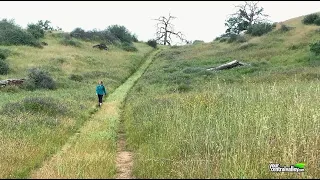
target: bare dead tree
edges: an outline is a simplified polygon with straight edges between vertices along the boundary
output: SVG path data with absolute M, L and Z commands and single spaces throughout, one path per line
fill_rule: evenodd
M 234 6 L 239 9 L 238 10 L 236 13 L 232 14 L 233 17 L 240 17 L 243 21 L 247 22 L 249 26 L 257 22 L 262 22 L 260 21 L 267 20 L 263 17 L 268 17 L 268 15 L 262 13 L 264 10 L 264 8 L 258 6 L 259 2 L 260 1 L 245 1 L 245 3 L 244 5 L 240 5 Z
M 175 33 L 174 26 L 171 22 L 172 20 L 176 18 L 176 17 L 170 15 L 170 12 L 168 18 L 163 16 L 162 16 L 157 19 L 152 19 L 158 21 L 157 25 L 156 23 L 157 28 L 156 37 L 157 35 L 156 41 L 161 44 L 166 45 L 171 45 L 172 42 L 171 35 L 175 35 L 174 36 L 179 38 L 182 41 L 186 41 L 184 36 L 180 31 L 176 32 Z

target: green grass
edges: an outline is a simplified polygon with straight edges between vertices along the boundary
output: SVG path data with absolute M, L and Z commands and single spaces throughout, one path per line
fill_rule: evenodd
M 157 51 L 150 55 L 142 66 L 123 84 L 116 89 L 113 93 L 109 95 L 104 104 L 102 105 L 101 110 L 94 115 L 83 125 L 79 131 L 62 149 L 56 156 L 45 162 L 43 166 L 39 170 L 35 170 L 31 175 L 31 178 L 111 178 L 115 178 L 116 172 L 116 167 L 115 160 L 117 151 L 116 147 L 117 143 L 117 133 L 119 129 L 119 125 L 120 121 L 119 117 L 122 106 L 127 93 L 153 60 L 153 56 Z
M 28 91 L 18 88 L 8 87 L 0 90 L 0 111 L 9 103 L 18 104 L 28 97 L 44 97 L 53 99 L 66 107 L 67 114 L 59 114 L 55 115 L 43 113 L 41 110 L 30 111 L 17 108 L 13 113 L 0 113 L 0 132 L 1 136 L 0 145 L 0 178 L 24 178 L 28 177 L 33 169 L 40 167 L 42 163 L 58 151 L 67 142 L 68 138 L 78 131 L 85 121 L 89 119 L 91 114 L 96 113 L 97 98 L 95 92 L 95 86 L 99 80 L 103 80 L 107 90 L 111 93 L 129 77 L 144 61 L 147 54 L 153 50 L 147 45 L 140 43 L 135 44 L 139 51 L 135 52 L 127 52 L 115 47 L 110 47 L 110 51 L 101 51 L 91 47 L 96 43 L 94 42 L 81 42 L 81 47 L 64 46 L 60 44 L 61 38 L 52 34 L 47 34 L 43 40 L 49 44 L 42 49 L 25 46 L 1 46 L 1 48 L 7 49 L 11 52 L 5 61 L 9 63 L 11 69 L 8 75 L 1 75 L 0 79 L 19 78 L 27 77 L 28 69 L 34 67 L 38 67 L 49 72 L 57 84 L 57 90 L 44 90 Z M 73 81 L 69 78 L 71 74 L 76 74 L 84 76 L 82 82 Z
M 130 92 L 126 102 L 122 118 L 125 123 L 128 146 L 135 153 L 134 160 L 134 176 L 138 178 L 319 178 L 320 173 L 318 160 L 320 156 L 319 148 L 320 116 L 319 109 L 320 85 L 320 67 L 317 58 L 310 53 L 309 43 L 320 38 L 320 34 L 315 30 L 319 27 L 313 25 L 307 26 L 301 25 L 301 17 L 284 23 L 295 28 L 285 33 L 279 33 L 276 28 L 273 32 L 260 37 L 247 37 L 247 42 L 230 44 L 215 42 L 172 48 L 161 52 L 152 64 Z M 289 166 L 301 162 L 306 163 L 305 172 L 299 174 L 293 173 L 273 173 L 269 171 L 269 163 L 279 163 L 283 166 Z M 215 72 L 209 72 L 204 69 L 215 66 L 235 59 L 252 64 L 250 66 Z M 244 43 L 253 45 L 243 48 Z

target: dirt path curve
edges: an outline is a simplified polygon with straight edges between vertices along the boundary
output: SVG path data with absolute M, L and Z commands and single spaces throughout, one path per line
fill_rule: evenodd
M 30 174 L 30 178 L 35 179 L 45 179 L 86 178 L 100 179 L 103 178 L 119 178 L 123 179 L 128 178 L 134 178 L 132 175 L 132 153 L 127 151 L 125 147 L 126 144 L 124 128 L 120 121 L 121 108 L 129 90 L 133 87 L 135 83 L 142 75 L 151 63 L 157 53 L 161 51 L 161 49 L 151 52 L 139 69 L 111 94 L 107 98 L 99 111 L 92 115 L 92 116 L 79 130 L 79 132 L 70 137 L 67 143 L 59 151 L 46 161 L 42 165 L 40 168 L 33 170 Z

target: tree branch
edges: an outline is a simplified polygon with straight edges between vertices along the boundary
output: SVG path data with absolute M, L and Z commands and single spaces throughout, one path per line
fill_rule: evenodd
M 174 30 L 174 26 L 171 22 L 172 20 L 176 18 L 169 13 L 168 19 L 167 17 L 162 16 L 157 19 L 152 19 L 158 21 L 158 22 L 156 25 L 157 29 L 156 34 L 157 38 L 155 39 L 159 42 L 163 42 L 164 44 L 168 43 L 170 45 L 172 41 L 171 35 L 173 34 L 174 35 L 178 37 L 181 41 L 185 41 L 184 36 L 179 30 L 179 32 L 175 32 Z

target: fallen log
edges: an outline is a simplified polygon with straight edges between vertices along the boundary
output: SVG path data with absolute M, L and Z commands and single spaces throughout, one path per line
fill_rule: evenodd
M 230 62 L 225 64 L 220 65 L 220 66 L 209 68 L 206 70 L 219 70 L 230 69 L 238 66 L 242 66 L 249 65 L 249 64 L 241 62 L 238 61 L 238 60 L 234 60 Z
M 9 85 L 20 85 L 26 80 L 24 79 L 9 79 L 5 80 L 0 80 L 0 87 L 3 87 Z
M 99 48 L 101 50 L 108 50 L 108 48 L 105 44 L 101 43 L 100 44 L 94 45 L 93 48 Z

